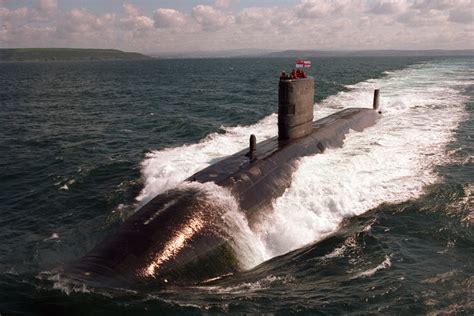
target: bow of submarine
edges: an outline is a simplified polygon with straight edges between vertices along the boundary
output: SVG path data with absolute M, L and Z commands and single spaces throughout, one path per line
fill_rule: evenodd
M 229 237 L 223 228 L 222 216 L 225 211 L 219 204 L 210 200 L 206 192 L 192 186 L 179 189 L 174 189 L 158 195 L 135 213 L 114 233 L 108 237 L 82 258 L 65 267 L 64 274 L 67 278 L 94 286 L 121 287 L 145 287 L 149 285 L 176 284 L 191 284 L 209 279 L 214 276 L 236 271 L 238 267 L 237 260 L 228 243 Z
M 173 189 L 158 195 L 132 215 L 117 231 L 108 237 L 85 256 L 65 267 L 64 274 L 70 278 L 96 286 L 133 286 L 168 283 L 175 284 L 196 284 L 211 278 L 240 270 L 238 259 L 229 242 L 231 238 L 223 228 L 222 216 L 226 211 L 196 186 L 182 189 Z M 365 128 L 374 125 L 379 116 L 377 112 L 371 109 L 349 108 L 314 122 L 311 135 L 294 140 L 282 141 L 276 137 L 257 143 L 256 159 L 250 159 L 246 156 L 247 148 L 200 171 L 188 178 L 186 182 L 196 182 L 201 183 L 212 182 L 227 189 L 232 193 L 251 225 L 259 220 L 263 211 L 271 208 L 272 200 L 282 195 L 289 186 L 299 158 L 324 152 L 326 148 L 342 146 L 345 137 L 350 130 L 361 131 Z

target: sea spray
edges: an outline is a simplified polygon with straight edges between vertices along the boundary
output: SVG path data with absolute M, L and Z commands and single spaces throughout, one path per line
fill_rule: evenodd
M 222 216 L 224 226 L 223 228 L 230 237 L 229 241 L 238 255 L 238 259 L 243 269 L 248 269 L 269 258 L 266 248 L 256 234 L 252 231 L 245 215 L 239 207 L 238 202 L 229 190 L 210 182 L 202 184 L 200 183 L 191 184 L 198 186 L 205 191 L 208 199 L 212 200 L 215 205 L 225 210 Z
M 158 194 L 175 187 L 192 174 L 240 150 L 248 145 L 248 138 L 250 134 L 255 134 L 258 142 L 264 140 L 276 135 L 276 115 L 272 114 L 254 125 L 250 126 L 222 127 L 226 132 L 223 134 L 214 133 L 209 135 L 198 143 L 151 152 L 146 155 L 146 159 L 141 164 L 142 170 L 142 174 L 145 184 L 143 190 L 136 199 L 142 205 Z

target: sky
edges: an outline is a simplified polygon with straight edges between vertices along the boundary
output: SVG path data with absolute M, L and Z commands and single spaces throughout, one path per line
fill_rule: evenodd
M 330 50 L 405 49 L 474 49 L 474 0 L 267 0 L 80 0 L 0 0 L 0 48 L 39 47 L 113 48 L 151 54 L 217 51 L 239 49 L 260 49 L 275 50 L 298 49 Z

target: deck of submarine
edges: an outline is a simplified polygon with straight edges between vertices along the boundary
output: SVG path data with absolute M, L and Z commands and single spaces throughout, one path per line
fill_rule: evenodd
M 214 182 L 219 185 L 226 187 L 233 187 L 235 183 L 239 182 L 243 185 L 252 185 L 261 180 L 262 176 L 269 174 L 273 170 L 281 167 L 282 164 L 289 163 L 299 158 L 315 154 L 320 153 L 329 147 L 341 147 L 345 136 L 350 129 L 359 131 L 372 124 L 377 116 L 377 112 L 372 109 L 366 108 L 348 108 L 313 122 L 313 130 L 311 134 L 305 137 L 293 140 L 279 140 L 277 136 L 268 139 L 257 144 L 255 155 L 255 159 L 250 159 L 246 155 L 250 149 L 246 148 L 232 155 L 223 158 L 217 162 L 193 175 L 186 180 L 191 181 L 195 181 L 203 183 L 208 182 Z M 364 121 L 372 121 L 368 123 Z

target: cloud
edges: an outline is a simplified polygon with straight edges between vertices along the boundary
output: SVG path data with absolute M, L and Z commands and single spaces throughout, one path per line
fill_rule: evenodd
M 471 0 L 415 0 L 412 7 L 413 9 L 428 10 L 446 10 L 459 7 L 466 7 L 474 5 L 473 1 Z
M 221 11 L 210 6 L 204 5 L 198 5 L 192 9 L 192 16 L 202 28 L 206 31 L 214 31 L 224 27 L 234 22 L 234 16 L 228 15 Z
M 273 19 L 277 14 L 277 10 L 274 8 L 265 8 L 253 7 L 251 8 L 247 8 L 242 10 L 236 18 L 236 22 L 241 26 L 257 27 L 272 24 Z M 285 24 L 284 21 L 281 21 L 282 24 Z
M 368 11 L 368 13 L 384 15 L 390 15 L 402 12 L 408 7 L 408 3 L 404 0 L 378 0 L 373 2 Z
M 419 0 L 414 2 L 409 6 L 405 8 L 404 12 L 394 17 L 396 21 L 412 27 L 422 27 L 431 26 L 432 28 L 439 27 L 448 27 L 449 23 L 452 22 L 462 24 L 470 24 L 474 23 L 474 1 L 470 0 L 460 0 L 456 1 L 442 0 Z
M 28 13 L 28 8 L 24 7 L 16 9 L 11 10 L 7 8 L 3 7 L 0 7 L 0 17 L 1 17 L 6 20 L 9 19 L 20 19 L 26 17 Z
M 168 52 L 236 49 L 241 48 L 294 49 L 383 49 L 474 48 L 474 43 L 471 39 L 474 31 L 473 12 L 473 0 L 401 0 L 397 1 L 369 0 L 302 0 L 290 6 L 260 6 L 228 9 L 233 0 L 212 1 L 213 5 L 196 5 L 189 11 L 180 11 L 176 8 L 156 8 L 152 11 L 146 11 L 138 5 L 126 3 L 114 6 L 115 1 L 110 1 L 110 10 L 104 14 L 80 7 L 69 9 L 58 7 L 58 0 L 36 0 L 24 1 L 25 5 L 19 8 L 15 0 L 0 0 L 0 47 L 60 46 L 65 47 L 106 47 L 145 52 Z
M 174 9 L 168 9 L 160 8 L 154 12 L 154 24 L 156 28 L 173 28 L 182 26 L 186 24 L 187 16 L 184 14 Z
M 150 30 L 154 28 L 154 20 L 146 16 L 141 14 L 140 10 L 136 7 L 130 4 L 124 4 L 122 7 L 124 12 L 126 16 L 120 19 L 120 23 L 121 27 L 127 30 L 138 31 Z
M 354 1 L 346 0 L 334 0 L 330 1 L 326 0 L 303 0 L 300 4 L 296 6 L 296 12 L 299 17 L 312 19 L 315 18 L 320 18 L 332 15 L 336 13 L 341 13 L 345 11 L 351 11 L 352 13 L 359 10 L 362 4 L 360 1 L 352 0 Z
M 445 12 L 433 10 L 424 11 L 414 10 L 409 10 L 397 16 L 395 20 L 400 23 L 406 24 L 409 27 L 418 27 L 427 26 L 435 24 L 440 25 L 445 25 L 447 20 L 447 16 Z
M 36 22 L 47 22 L 51 20 L 51 18 L 59 12 L 58 7 L 58 1 L 56 0 L 37 0 L 36 4 L 30 11 L 30 20 Z
M 39 0 L 38 2 L 38 6 L 39 10 L 44 11 L 53 11 L 57 9 L 58 7 L 58 1 L 56 0 Z
M 126 15 L 131 16 L 136 16 L 140 15 L 140 10 L 135 6 L 131 4 L 126 4 L 126 3 L 122 5 L 122 7 Z
M 73 9 L 61 17 L 57 23 L 56 34 L 61 40 L 74 40 L 79 41 L 80 47 L 84 46 L 84 41 L 88 41 L 92 42 L 99 41 L 102 37 L 104 43 L 109 41 L 109 36 L 114 30 L 116 16 L 112 14 L 96 15 L 89 11 L 84 9 Z
M 472 7 L 455 9 L 449 11 L 449 21 L 450 21 L 463 24 L 471 24 L 471 26 L 474 22 L 474 6 L 470 6 Z
M 216 6 L 214 7 L 223 8 L 228 8 L 230 5 L 232 1 L 233 0 L 215 0 L 214 5 Z
M 447 20 L 451 22 L 463 24 L 470 24 L 474 23 L 474 0 L 455 0 L 457 1 L 449 0 L 417 0 L 413 3 L 411 13 L 416 12 L 429 18 L 429 16 L 440 15 L 446 16 Z M 439 22 L 439 18 L 438 21 L 431 21 L 434 22 Z
M 124 30 L 133 31 L 142 31 L 154 29 L 154 20 L 146 16 L 139 15 L 137 16 L 129 16 L 120 19 L 120 25 Z

